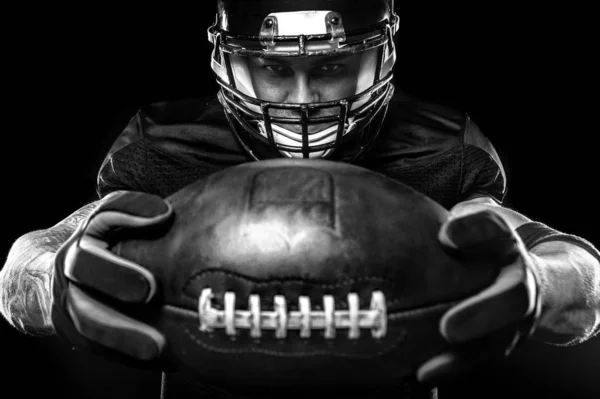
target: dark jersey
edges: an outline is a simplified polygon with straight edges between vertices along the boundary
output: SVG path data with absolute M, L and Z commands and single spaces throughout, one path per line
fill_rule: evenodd
M 439 106 L 399 96 L 391 101 L 386 119 L 376 143 L 359 165 L 384 174 L 416 189 L 448 208 L 472 196 L 488 196 L 502 203 L 506 186 L 505 174 L 501 163 L 492 145 L 468 116 Z M 97 191 L 101 197 L 115 190 L 137 190 L 166 197 L 198 179 L 233 165 L 251 161 L 250 157 L 244 152 L 229 128 L 223 109 L 216 99 L 196 99 L 167 103 L 157 103 L 141 108 L 114 144 L 102 165 L 98 177 Z
M 506 180 L 502 165 L 492 145 L 468 116 L 440 106 L 413 100 L 401 94 L 390 103 L 386 119 L 376 143 L 359 165 L 396 179 L 425 194 L 447 208 L 471 197 L 488 196 L 501 203 L 505 194 Z M 203 177 L 228 167 L 253 160 L 241 148 L 229 127 L 222 108 L 216 99 L 196 99 L 167 103 L 157 103 L 141 108 L 118 138 L 105 159 L 99 172 L 97 190 L 100 197 L 117 190 L 137 190 L 165 197 Z M 163 381 L 163 398 L 173 399 L 193 393 L 222 398 L 233 396 L 230 392 L 173 375 Z M 415 398 L 428 397 L 435 393 L 423 391 L 415 385 L 407 382 L 399 393 L 393 396 Z M 371 391 L 369 396 L 378 395 Z

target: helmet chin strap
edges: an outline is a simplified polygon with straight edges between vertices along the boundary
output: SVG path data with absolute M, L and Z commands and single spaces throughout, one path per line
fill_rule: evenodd
M 293 158 L 303 158 L 302 149 L 302 134 L 290 130 L 280 125 L 272 123 L 271 128 L 275 142 L 278 146 L 282 145 L 298 149 L 298 152 L 285 151 L 278 149 L 279 152 L 286 157 Z M 336 138 L 338 127 L 338 123 L 309 135 L 309 146 L 312 147 L 320 145 L 333 143 Z M 309 158 L 323 158 L 330 154 L 334 148 L 318 151 L 313 151 L 309 152 Z M 358 122 L 353 118 L 349 118 L 344 128 L 343 136 L 354 130 Z M 260 134 L 266 138 L 268 137 L 264 121 L 256 120 Z

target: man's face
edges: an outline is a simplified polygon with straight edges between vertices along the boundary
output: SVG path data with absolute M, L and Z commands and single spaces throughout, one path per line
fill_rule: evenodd
M 361 62 L 361 53 L 341 56 L 326 56 L 299 58 L 282 57 L 278 58 L 248 58 L 248 66 L 253 86 L 258 99 L 267 101 L 283 103 L 311 103 L 338 100 L 356 94 L 357 83 Z
M 323 56 L 299 58 L 286 57 L 276 58 L 258 58 L 252 57 L 247 60 L 249 74 L 256 96 L 260 100 L 279 103 L 295 103 L 306 104 L 339 100 L 357 94 L 358 81 L 365 54 L 358 53 L 349 55 L 335 56 Z M 310 111 L 310 117 L 339 115 L 339 106 L 329 108 Z M 270 112 L 273 116 L 299 118 L 299 111 L 274 109 Z M 309 124 L 308 133 L 318 132 L 336 123 Z M 301 133 L 301 126 L 292 124 L 279 124 L 287 129 L 297 133 Z

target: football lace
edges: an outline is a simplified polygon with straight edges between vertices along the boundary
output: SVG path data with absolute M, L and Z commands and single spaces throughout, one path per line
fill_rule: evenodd
M 273 310 L 261 310 L 261 299 L 259 295 L 253 294 L 249 296 L 248 309 L 236 309 L 236 294 L 232 292 L 225 292 L 223 299 L 223 309 L 214 308 L 212 302 L 214 295 L 212 289 L 204 288 L 199 298 L 198 309 L 200 325 L 200 331 L 211 332 L 217 329 L 224 329 L 226 334 L 230 336 L 236 336 L 238 329 L 247 330 L 252 338 L 261 338 L 263 330 L 274 330 L 274 334 L 277 339 L 285 339 L 289 330 L 299 330 L 300 338 L 310 338 L 313 330 L 323 330 L 323 334 L 326 339 L 335 339 L 337 329 L 348 329 L 348 339 L 358 339 L 361 334 L 361 329 L 370 329 L 372 338 L 381 338 L 385 336 L 387 329 L 387 314 L 385 296 L 381 291 L 372 291 L 369 309 L 360 309 L 360 303 L 358 294 L 350 292 L 347 296 L 348 309 L 336 309 L 333 295 L 324 295 L 322 301 L 322 309 L 312 309 L 309 296 L 298 296 L 298 310 L 288 311 L 287 301 L 284 295 L 274 295 L 273 300 Z

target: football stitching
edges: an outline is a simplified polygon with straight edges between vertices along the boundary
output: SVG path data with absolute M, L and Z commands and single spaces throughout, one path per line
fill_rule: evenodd
M 312 330 L 324 330 L 325 339 L 335 339 L 337 329 L 348 329 L 348 339 L 354 340 L 360 338 L 360 329 L 371 329 L 372 338 L 378 339 L 384 337 L 387 331 L 387 313 L 385 295 L 377 290 L 372 293 L 370 306 L 367 310 L 359 308 L 359 299 L 357 293 L 348 293 L 348 300 L 349 308 L 336 311 L 334 297 L 330 295 L 323 295 L 323 310 L 312 310 L 309 296 L 302 296 L 298 297 L 299 309 L 288 311 L 286 298 L 281 295 L 275 295 L 273 310 L 262 310 L 260 304 L 260 296 L 255 294 L 249 296 L 248 309 L 236 309 L 236 295 L 232 292 L 226 292 L 224 296 L 224 310 L 212 308 L 212 300 L 214 296 L 210 288 L 204 288 L 198 302 L 199 329 L 203 332 L 210 332 L 216 329 L 225 329 L 225 333 L 230 336 L 235 336 L 238 328 L 249 330 L 251 338 L 261 338 L 263 329 L 275 331 L 275 339 L 286 339 L 288 330 L 300 330 L 300 338 L 310 338 Z

